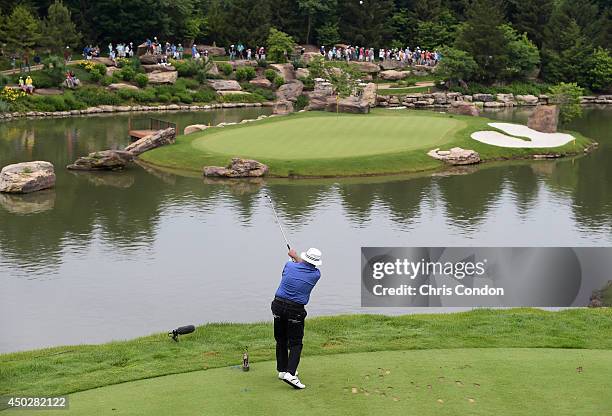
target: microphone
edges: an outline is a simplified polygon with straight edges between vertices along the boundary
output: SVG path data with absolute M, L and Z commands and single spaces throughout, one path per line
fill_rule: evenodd
M 179 335 L 184 335 L 192 333 L 196 330 L 194 325 L 188 325 L 186 326 L 182 326 L 175 329 L 169 332 L 168 335 L 170 337 L 176 342 L 178 342 L 178 339 Z

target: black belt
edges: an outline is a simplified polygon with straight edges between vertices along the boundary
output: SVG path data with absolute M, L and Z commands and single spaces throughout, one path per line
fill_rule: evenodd
M 275 300 L 286 304 L 291 306 L 300 308 L 304 308 L 304 305 L 287 299 L 276 296 L 275 295 Z

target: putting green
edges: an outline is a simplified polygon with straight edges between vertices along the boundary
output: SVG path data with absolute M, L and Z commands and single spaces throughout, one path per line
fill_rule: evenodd
M 519 349 L 464 349 L 393 351 L 305 357 L 300 366 L 300 377 L 308 388 L 298 392 L 276 378 L 274 362 L 253 363 L 251 372 L 245 373 L 238 367 L 193 372 L 136 381 L 91 390 L 69 395 L 69 411 L 61 411 L 62 415 L 302 415 L 456 415 L 460 414 L 481 415 L 584 415 L 607 414 L 612 407 L 612 397 L 609 393 L 609 376 L 612 372 L 612 352 L 607 350 Z M 24 412 L 18 414 L 44 415 L 42 411 Z
M 431 116 L 407 117 L 399 117 L 392 115 L 331 115 L 324 113 L 317 113 L 310 117 L 285 117 L 274 122 L 256 122 L 246 127 L 209 130 L 201 137 L 194 140 L 191 146 L 200 151 L 231 156 L 239 155 L 262 159 L 289 159 L 294 160 L 307 159 L 346 158 L 400 152 L 419 149 L 429 149 L 451 142 L 454 131 L 466 127 L 465 123 L 455 118 L 443 118 Z

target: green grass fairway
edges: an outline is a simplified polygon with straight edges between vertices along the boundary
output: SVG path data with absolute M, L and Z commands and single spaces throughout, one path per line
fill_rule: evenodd
M 396 117 L 389 113 L 375 117 L 354 115 L 330 116 L 324 113 L 316 113 L 319 117 L 284 117 L 273 123 L 255 123 L 248 128 L 236 129 L 215 129 L 193 141 L 192 146 L 196 149 L 212 153 L 224 154 L 227 159 L 235 155 L 245 155 L 260 159 L 309 159 L 355 157 L 404 151 L 425 148 L 432 148 L 444 145 L 452 140 L 454 131 L 466 127 L 466 123 L 453 118 L 421 117 Z
M 409 173 L 443 168 L 444 164 L 428 156 L 427 151 L 437 147 L 448 149 L 457 146 L 478 151 L 482 160 L 518 159 L 544 153 L 579 154 L 592 142 L 576 133 L 576 142 L 558 148 L 544 149 L 513 149 L 487 145 L 470 138 L 471 132 L 492 129 L 486 124 L 492 120 L 482 117 L 471 117 L 424 111 L 373 109 L 370 114 L 339 114 L 324 112 L 310 112 L 298 113 L 285 117 L 272 117 L 253 122 L 211 129 L 185 136 L 179 136 L 175 144 L 161 147 L 142 154 L 139 158 L 147 163 L 161 167 L 201 173 L 204 166 L 226 166 L 232 157 L 254 158 L 268 165 L 270 169 L 269 175 L 279 177 L 329 177 Z
M 461 349 L 443 350 L 430 350 L 359 353 L 305 358 L 300 366 L 300 375 L 307 388 L 299 392 L 275 378 L 275 363 L 270 361 L 253 364 L 251 371 L 245 374 L 238 366 L 167 376 L 110 386 L 74 394 L 69 397 L 70 409 L 60 413 L 70 415 L 306 415 L 484 415 L 589 415 L 608 414 L 612 408 L 612 396 L 609 391 L 609 383 L 612 372 L 612 352 L 604 350 L 517 349 Z M 35 411 L 19 413 L 37 415 L 47 413 Z

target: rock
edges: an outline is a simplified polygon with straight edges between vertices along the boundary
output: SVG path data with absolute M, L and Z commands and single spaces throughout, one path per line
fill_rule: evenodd
M 89 171 L 104 170 L 121 170 L 133 159 L 133 155 L 129 152 L 116 150 L 105 150 L 103 151 L 93 152 L 76 160 L 73 164 L 67 166 L 67 169 L 72 170 L 85 170 Z
M 508 94 L 501 94 L 501 93 L 496 95 L 496 98 L 497 102 L 501 102 L 502 103 L 506 106 L 513 106 L 514 104 L 514 96 L 512 93 Z
M 354 66 L 358 71 L 369 74 L 372 74 L 380 72 L 380 66 L 374 63 L 368 62 L 350 61 L 350 65 Z
M 176 133 L 174 128 L 169 128 L 157 131 L 153 134 L 144 137 L 132 143 L 125 148 L 124 151 L 129 153 L 134 156 L 137 156 L 149 150 L 168 144 L 174 143 L 176 138 Z
M 278 115 L 286 115 L 291 113 L 294 111 L 293 104 L 291 101 L 285 100 L 279 100 L 274 103 L 273 112 L 273 114 Z
M 262 88 L 271 88 L 272 84 L 268 79 L 264 78 L 256 78 L 249 81 L 250 84 Z
M 54 171 L 54 167 L 50 162 L 42 161 L 33 161 L 7 165 L 0 172 L 0 192 L 13 193 L 28 193 L 50 188 L 55 185 L 56 177 Z
M 237 91 L 229 90 L 226 90 L 222 91 L 218 91 L 218 94 L 223 96 L 226 95 L 251 95 L 250 93 L 246 91 L 242 91 L 236 90 Z
M 559 112 L 557 106 L 551 105 L 538 105 L 533 113 L 529 116 L 528 123 L 528 127 L 537 131 L 548 133 L 553 133 L 557 131 L 558 118 Z
M 209 45 L 197 45 L 197 49 L 201 52 L 205 50 L 208 50 L 210 56 L 225 56 L 226 54 L 226 50 L 222 47 L 213 46 Z
M 147 74 L 148 80 L 149 78 L 149 83 L 154 84 L 174 84 L 178 77 L 177 71 L 167 72 L 156 71 Z
M 473 94 L 473 100 L 476 101 L 487 102 L 491 102 L 495 100 L 494 96 L 491 94 L 484 94 L 476 93 L 478 94 Z
M 46 96 L 53 95 L 60 95 L 64 92 L 60 89 L 52 88 L 36 88 L 34 92 L 35 95 L 42 95 Z
M 231 178 L 254 177 L 260 177 L 265 175 L 269 171 L 268 166 L 255 160 L 236 158 L 232 158 L 230 164 L 226 167 L 210 166 L 204 167 L 203 173 L 205 177 L 222 177 Z
M 232 67 L 235 71 L 237 68 L 250 66 L 251 67 L 256 67 L 258 66 L 257 61 L 251 60 L 237 60 L 235 61 L 230 61 L 229 64 L 233 66 Z
M 447 96 L 446 93 L 440 92 L 436 92 L 438 93 L 433 93 L 432 95 L 434 99 L 434 104 L 442 105 L 443 104 L 447 104 L 448 102 Z
M 111 83 L 107 88 L 112 91 L 116 91 L 122 89 L 138 90 L 139 89 L 137 86 L 129 84 L 123 83 Z
M 95 57 L 91 59 L 93 62 L 102 64 L 108 67 L 113 66 L 115 66 L 114 62 L 109 58 L 107 57 Z
M 297 79 L 307 78 L 310 76 L 310 72 L 309 69 L 305 68 L 299 68 L 295 70 L 295 75 Z
M 302 55 L 302 59 L 305 63 L 309 63 L 310 62 L 314 59 L 318 57 L 322 57 L 322 56 L 319 52 L 315 52 L 313 51 L 309 52 L 307 51 Z
M 363 86 L 362 94 L 361 96 L 363 101 L 365 102 L 372 108 L 376 106 L 376 102 L 377 98 L 376 93 L 377 89 L 376 84 L 372 83 L 368 83 L 364 85 Z
M 184 128 L 184 135 L 192 134 L 193 133 L 207 129 L 210 126 L 203 124 L 193 124 L 195 125 L 190 125 Z
M 493 102 L 484 102 L 484 105 L 482 105 L 486 108 L 498 108 L 505 107 L 505 104 L 501 102 L 495 101 L 491 101 Z
M 212 80 L 208 80 L 208 84 L 217 91 L 241 91 L 241 86 L 237 81 L 233 80 L 222 80 L 214 79 Z
M 156 55 L 149 54 L 145 54 L 138 57 L 142 65 L 156 65 L 159 63 L 158 60 L 158 56 Z
M 351 113 L 370 113 L 370 107 L 369 103 L 359 97 L 349 96 L 351 97 L 343 98 L 337 100 L 332 97 L 328 99 L 326 107 L 326 111 L 332 112 Z
M 463 165 L 474 164 L 479 163 L 481 159 L 477 151 L 463 149 L 458 147 L 454 147 L 448 151 L 443 151 L 438 148 L 432 150 L 427 153 L 430 157 L 440 160 L 452 165 Z
M 144 65 L 143 63 L 142 68 L 148 73 L 157 71 L 164 72 L 171 72 L 176 70 L 175 66 L 164 64 L 150 64 Z
M 385 70 L 391 70 L 403 67 L 404 65 L 401 61 L 395 60 L 384 60 L 379 64 L 382 69 Z
M 296 78 L 295 75 L 295 71 L 293 65 L 290 63 L 286 63 L 282 64 L 271 64 L 270 67 L 278 72 L 283 78 L 286 81 L 294 80 Z
M 382 79 L 387 80 L 400 80 L 405 78 L 409 76 L 409 72 L 405 71 L 389 70 L 384 70 L 379 73 L 379 77 Z
M 519 105 L 537 105 L 539 98 L 533 95 L 518 95 L 517 94 L 516 99 Z
M 478 107 L 472 103 L 459 101 L 451 102 L 451 107 L 449 110 L 450 113 L 462 115 L 474 116 L 476 117 L 480 115 L 480 111 Z
M 301 95 L 303 91 L 303 83 L 298 80 L 292 80 L 280 86 L 276 92 L 276 96 L 279 101 L 289 101 L 294 102 L 298 99 L 296 98 Z

